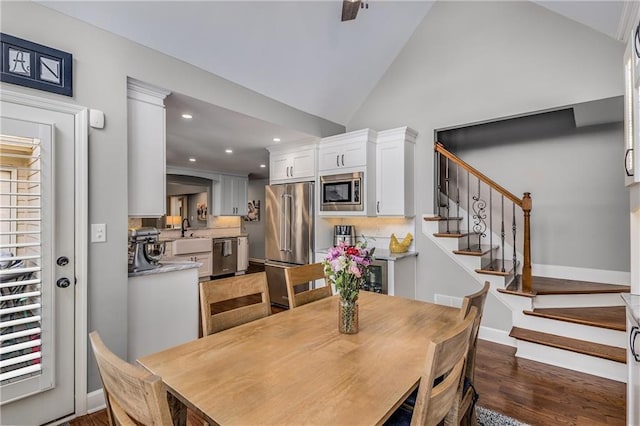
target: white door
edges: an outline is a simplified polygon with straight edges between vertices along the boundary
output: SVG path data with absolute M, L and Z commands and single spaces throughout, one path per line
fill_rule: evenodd
M 17 424 L 26 425 L 47 423 L 74 413 L 75 409 L 74 381 L 75 355 L 74 349 L 75 263 L 74 163 L 75 125 L 74 115 L 8 102 L 2 99 L 0 122 L 0 299 L 0 425 Z

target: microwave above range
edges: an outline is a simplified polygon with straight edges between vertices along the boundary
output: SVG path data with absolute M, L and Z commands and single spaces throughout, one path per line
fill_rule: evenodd
M 364 172 L 356 172 L 352 173 L 320 176 L 320 211 L 364 211 L 363 194 L 363 186 Z

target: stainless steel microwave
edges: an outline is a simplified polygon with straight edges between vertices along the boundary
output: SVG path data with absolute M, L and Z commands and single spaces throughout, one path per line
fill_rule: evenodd
M 320 176 L 320 197 L 321 195 L 320 208 L 321 211 L 364 211 L 364 205 L 362 197 L 363 191 L 363 181 L 364 173 L 360 172 L 352 173 Z

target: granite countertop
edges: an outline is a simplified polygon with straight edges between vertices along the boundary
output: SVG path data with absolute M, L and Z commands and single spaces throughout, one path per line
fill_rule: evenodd
M 634 320 L 637 326 L 640 326 L 640 295 L 624 293 L 621 295 L 627 307 L 628 312 L 630 313 L 630 317 Z
M 158 274 L 184 270 L 198 268 L 203 265 L 199 262 L 185 261 L 162 260 L 157 268 L 142 271 L 134 272 L 129 272 L 128 276 L 133 277 Z
M 376 248 L 374 254 L 374 258 L 380 260 L 394 261 L 399 260 L 406 257 L 418 256 L 418 252 L 414 251 L 409 251 L 402 253 L 391 253 L 388 249 L 384 249 Z M 329 248 L 316 249 L 316 253 L 328 253 Z

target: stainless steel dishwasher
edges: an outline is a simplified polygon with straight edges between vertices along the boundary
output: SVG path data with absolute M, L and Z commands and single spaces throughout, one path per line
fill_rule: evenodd
M 213 277 L 222 275 L 235 274 L 237 271 L 237 238 L 217 238 L 213 239 L 213 250 L 212 273 Z

